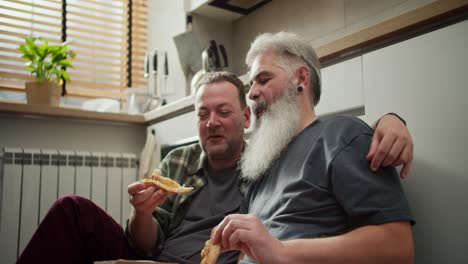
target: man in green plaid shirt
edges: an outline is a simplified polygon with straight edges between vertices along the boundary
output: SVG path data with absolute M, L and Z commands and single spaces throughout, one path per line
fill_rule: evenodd
M 188 194 L 167 196 L 165 192 L 139 183 L 129 187 L 129 193 L 133 195 L 131 202 L 135 209 L 130 219 L 127 231 L 127 236 L 135 249 L 146 249 L 139 254 L 161 261 L 169 261 L 181 263 L 200 263 L 200 252 L 209 236 L 212 228 L 218 224 L 227 214 L 241 211 L 242 191 L 246 184 L 240 180 L 237 164 L 241 156 L 244 145 L 244 129 L 250 126 L 250 110 L 246 103 L 243 84 L 234 74 L 223 72 L 210 74 L 200 81 L 195 103 L 198 119 L 199 143 L 178 148 L 169 153 L 160 165 L 161 175 L 169 177 L 183 185 L 194 187 L 194 191 Z M 238 252 L 227 252 L 220 255 L 220 263 L 236 263 L 238 256 Z

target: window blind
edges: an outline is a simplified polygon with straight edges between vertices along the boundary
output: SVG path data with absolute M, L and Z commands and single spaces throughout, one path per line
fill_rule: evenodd
M 24 82 L 33 79 L 28 72 L 23 67 L 26 61 L 21 58 L 21 53 L 16 49 L 20 44 L 24 42 L 24 38 L 32 34 L 46 38 L 53 44 L 61 43 L 61 35 L 62 5 L 60 1 L 34 1 L 2 0 L 0 3 L 0 86 L 13 91 L 24 91 Z
M 131 37 L 131 87 L 146 87 L 147 84 L 144 78 L 144 58 L 147 47 L 147 0 L 132 0 L 132 14 Z
M 33 79 L 23 67 L 25 60 L 20 58 L 21 54 L 16 49 L 27 35 L 42 36 L 52 43 L 60 43 L 65 38 L 69 44 L 69 48 L 74 51 L 77 55 L 73 61 L 74 68 L 68 69 L 72 82 L 66 84 L 67 95 L 71 96 L 95 98 L 99 97 L 122 98 L 123 90 L 130 86 L 144 86 L 143 71 L 143 61 L 147 43 L 146 38 L 147 0 L 67 0 L 65 5 L 61 0 L 1 0 L 0 5 L 0 89 L 5 90 L 24 91 L 24 82 Z
M 69 47 L 74 50 L 77 55 L 73 62 L 74 68 L 70 70 L 71 83 L 67 84 L 67 92 L 72 95 L 77 95 L 84 96 L 89 94 L 100 97 L 119 97 L 122 90 L 126 87 L 128 51 L 126 49 L 128 34 L 128 21 L 127 17 L 128 7 L 124 1 L 104 1 L 82 0 L 67 0 L 66 24 L 67 28 L 67 41 L 70 41 Z

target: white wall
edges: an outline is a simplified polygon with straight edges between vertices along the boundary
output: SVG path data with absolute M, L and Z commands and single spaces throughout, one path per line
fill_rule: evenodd
M 168 56 L 169 76 L 166 84 L 168 88 L 165 97 L 168 103 L 185 96 L 186 81 L 180 64 L 176 48 L 173 39 L 174 36 L 179 34 L 185 32 L 186 17 L 184 9 L 184 1 L 178 0 L 174 1 L 162 0 L 150 0 L 148 3 L 148 26 L 147 24 L 148 44 L 147 51 L 151 52 L 155 49 L 168 52 Z
M 129 125 L 105 122 L 89 121 L 73 121 L 62 118 L 33 118 L 13 116 L 0 116 L 0 147 L 36 148 L 77 150 L 107 152 L 123 152 L 139 154 L 140 153 L 146 138 L 145 127 L 141 125 Z
M 402 115 L 407 121 L 415 143 L 415 157 L 413 167 L 409 176 L 403 183 L 417 222 L 413 229 L 416 243 L 416 263 L 425 264 L 449 263 L 454 264 L 468 263 L 468 206 L 468 176 L 466 172 L 468 141 L 468 108 L 467 104 L 468 94 L 468 20 L 455 25 L 363 55 L 364 90 L 366 113 L 371 119 L 377 117 L 386 112 L 396 112 Z

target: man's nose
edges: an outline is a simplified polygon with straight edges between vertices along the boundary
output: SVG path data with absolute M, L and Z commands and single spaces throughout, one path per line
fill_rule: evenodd
M 249 96 L 250 100 L 256 101 L 259 97 L 259 90 L 260 89 L 256 88 L 256 85 L 252 85 L 249 92 Z
M 215 114 L 211 115 L 210 116 L 210 117 L 207 123 L 207 127 L 209 128 L 213 128 L 219 126 L 219 121 Z

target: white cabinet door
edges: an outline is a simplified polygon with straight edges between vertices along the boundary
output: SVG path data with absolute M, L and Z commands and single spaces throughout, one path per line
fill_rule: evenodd
M 320 101 L 316 108 L 316 114 L 321 115 L 326 115 L 335 113 L 344 112 L 364 106 L 363 93 L 362 66 L 362 57 L 360 56 L 325 68 L 321 69 L 322 77 L 322 93 Z
M 468 263 L 468 230 L 466 226 L 468 222 L 468 175 L 466 171 L 468 159 L 468 105 L 468 20 L 460 23 L 363 55 L 365 102 L 367 118 L 374 119 L 386 112 L 394 111 L 402 115 L 407 121 L 415 143 L 415 157 L 413 167 L 408 179 L 403 181 L 404 186 L 417 223 L 413 229 L 415 237 L 416 255 L 416 262 L 421 264 L 452 263 Z

